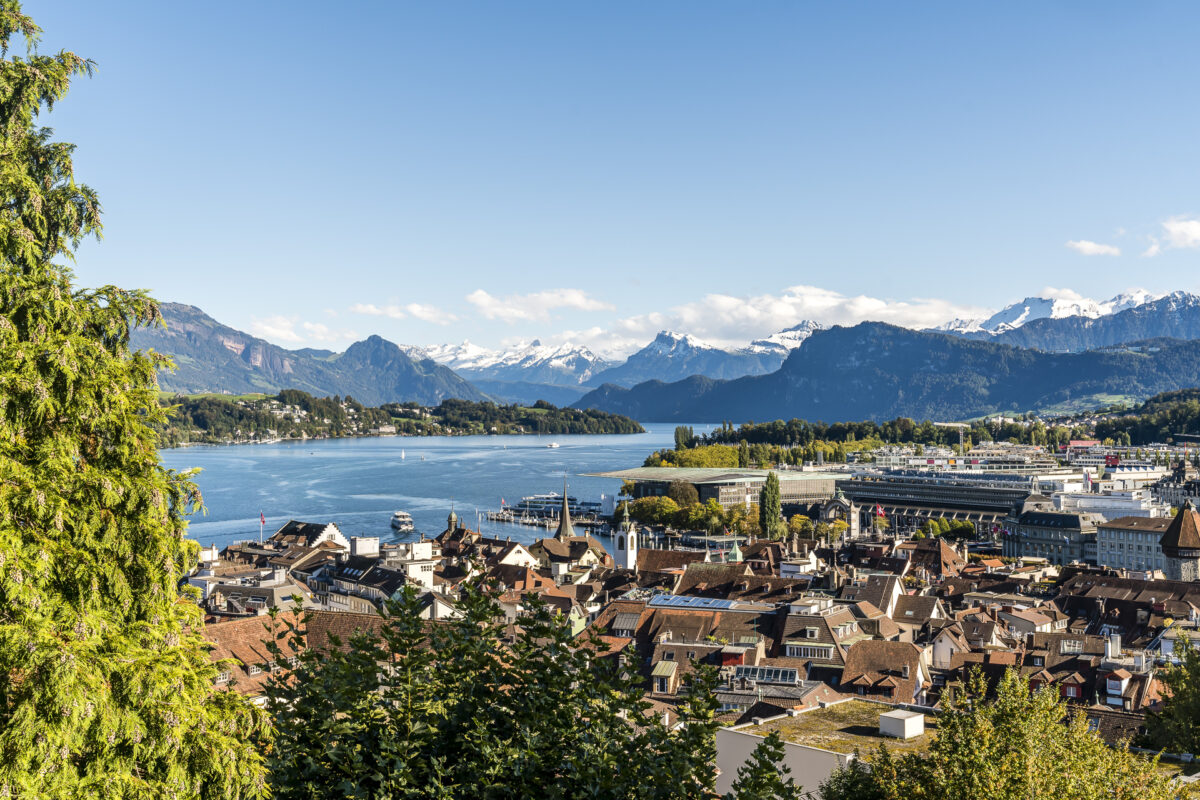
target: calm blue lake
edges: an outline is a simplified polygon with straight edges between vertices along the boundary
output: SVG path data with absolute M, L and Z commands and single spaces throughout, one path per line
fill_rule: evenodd
M 585 473 L 639 466 L 652 450 L 673 446 L 674 424 L 646 424 L 647 433 L 632 435 L 430 437 L 385 437 L 251 445 L 187 447 L 160 451 L 162 463 L 172 469 L 202 468 L 196 481 L 205 499 L 208 514 L 193 516 L 189 533 L 199 541 L 223 546 L 233 541 L 258 538 L 260 509 L 266 517 L 267 536 L 290 519 L 335 523 L 347 535 L 373 535 L 392 539 L 389 521 L 394 510 L 411 512 L 418 531 L 433 535 L 442 531 L 451 506 L 473 527 L 476 513 L 499 508 L 502 497 L 512 505 L 525 495 L 559 491 L 566 475 L 571 495 L 592 500 L 619 491 L 619 481 L 581 476 Z M 542 529 L 482 521 L 483 532 L 524 542 L 546 536 Z M 714 426 L 695 426 L 696 432 L 706 432 Z

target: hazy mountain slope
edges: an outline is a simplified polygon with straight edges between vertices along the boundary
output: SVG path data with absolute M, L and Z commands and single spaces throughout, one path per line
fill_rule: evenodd
M 1159 299 L 1109 315 L 1096 318 L 1077 316 L 1053 319 L 1039 319 L 989 338 L 990 340 L 1020 347 L 1076 352 L 1154 338 L 1171 338 L 1187 340 L 1200 338 L 1200 297 L 1182 292 L 1177 292 Z
M 1031 410 L 1089 396 L 1109 393 L 1145 397 L 1164 391 L 1200 384 L 1200 342 L 1155 341 L 1144 348 L 1126 348 L 1074 354 L 1053 354 L 961 338 L 953 335 L 913 331 L 879 323 L 864 323 L 848 328 L 837 327 L 813 334 L 775 373 L 724 382 L 647 383 L 625 390 L 611 386 L 584 396 L 576 405 L 621 413 L 646 421 L 740 421 L 798 417 L 826 421 L 907 417 L 956 420 L 998 411 Z
M 407 401 L 434 405 L 448 397 L 476 400 L 486 399 L 485 395 L 448 368 L 429 361 L 414 362 L 395 345 L 376 336 L 353 345 L 343 354 L 311 349 L 290 351 L 219 323 L 194 306 L 166 302 L 161 306 L 168 329 L 140 329 L 133 334 L 134 348 L 150 348 L 173 357 L 178 370 L 159 374 L 159 384 L 164 390 L 182 393 L 217 392 L 237 394 L 252 392 L 273 393 L 286 388 L 300 389 L 317 396 L 350 394 L 367 405 Z
M 778 368 L 784 357 L 783 351 L 753 352 L 744 351 L 732 352 L 711 346 L 691 336 L 662 330 L 650 344 L 633 354 L 623 364 L 598 372 L 591 381 L 593 385 L 608 383 L 624 386 L 632 386 L 648 380 L 675 381 L 694 375 L 703 375 L 713 379 L 736 378 L 746 375 L 766 373 Z

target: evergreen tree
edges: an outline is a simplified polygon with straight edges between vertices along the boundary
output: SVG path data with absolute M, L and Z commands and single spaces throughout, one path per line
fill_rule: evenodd
M 787 777 L 791 770 L 783 763 L 784 753 L 783 742 L 778 733 L 773 730 L 756 749 L 749 760 L 742 765 L 732 786 L 732 791 L 724 796 L 724 800 L 801 800 L 805 795 L 791 778 Z
M 158 307 L 143 293 L 108 286 L 92 291 L 74 289 L 68 263 L 84 237 L 100 234 L 100 207 L 96 194 L 73 178 L 73 145 L 53 141 L 51 131 L 36 124 L 39 114 L 65 96 L 73 77 L 91 72 L 93 64 L 68 51 L 45 55 L 36 50 L 40 31 L 15 0 L 0 0 L 0 41 L 6 54 L 23 38 L 26 54 L 0 60 L 0 179 L 5 203 L 0 219 L 0 695 L 0 796 L 36 798 L 232 798 L 262 796 L 266 787 L 253 740 L 262 730 L 263 715 L 233 692 L 213 690 L 217 669 L 210 664 L 198 607 L 179 599 L 178 582 L 195 562 L 197 547 L 184 538 L 184 513 L 201 501 L 187 476 L 160 467 L 152 424 L 162 424 L 155 373 L 163 358 L 129 351 L 130 327 L 159 321 Z
M 680 727 L 665 727 L 644 699 L 637 665 L 610 654 L 599 640 L 574 640 L 562 617 L 533 595 L 510 629 L 492 589 L 468 583 L 456 607 L 462 616 L 436 623 L 420 620 L 418 595 L 411 585 L 387 605 L 378 631 L 302 652 L 294 673 L 277 675 L 267 692 L 278 730 L 272 753 L 272 782 L 277 800 L 337 797 L 460 800 L 502 800 L 592 798 L 599 800 L 681 800 L 715 796 L 715 670 L 706 666 L 696 670 L 679 713 Z M 772 797 L 760 768 L 777 753 L 758 753 L 746 782 L 750 798 Z M 290 627 L 298 644 L 303 623 Z
M 768 473 L 759 497 L 759 524 L 764 536 L 773 539 L 782 538 L 784 531 L 782 521 L 780 485 L 778 475 L 773 471 Z
M 751 464 L 751 460 L 749 444 L 746 440 L 742 440 L 739 444 L 738 453 L 738 461 L 737 466 L 740 468 L 748 468 Z

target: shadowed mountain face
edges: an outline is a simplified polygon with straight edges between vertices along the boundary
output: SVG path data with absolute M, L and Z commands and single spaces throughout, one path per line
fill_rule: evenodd
M 759 352 L 741 351 L 728 351 L 708 345 L 690 336 L 663 331 L 649 344 L 632 355 L 623 363 L 597 373 L 590 382 L 593 386 L 609 383 L 625 386 L 632 386 L 648 380 L 669 381 L 680 380 L 696 374 L 718 379 L 761 374 L 775 370 L 782 362 L 787 349 L 779 348 Z
M 990 341 L 1043 350 L 1076 352 L 1156 338 L 1171 338 L 1185 340 L 1200 338 L 1200 297 L 1182 292 L 1172 294 L 1120 312 L 1096 318 L 1078 316 L 1038 319 L 991 337 Z
M 1076 354 L 1056 354 L 967 339 L 953 335 L 914 331 L 879 323 L 866 323 L 816 332 L 773 373 L 727 381 L 647 382 L 628 389 L 610 384 L 586 395 L 575 405 L 630 415 L 644 421 L 745 421 L 795 417 L 828 421 L 906 417 L 957 420 L 999 411 L 1026 411 L 1112 394 L 1139 397 L 1200 384 L 1200 342 L 1161 340 Z
M 375 335 L 353 345 L 344 353 L 310 349 L 290 351 L 217 322 L 194 306 L 164 302 L 161 307 L 168 328 L 135 330 L 133 341 L 134 348 L 150 348 L 172 357 L 178 369 L 158 375 L 163 390 L 184 393 L 216 392 L 238 394 L 257 392 L 274 393 L 282 389 L 296 388 L 317 396 L 350 395 L 367 405 L 411 401 L 434 406 L 446 397 L 485 401 L 486 396 L 454 372 L 429 360 L 415 361 L 394 344 Z

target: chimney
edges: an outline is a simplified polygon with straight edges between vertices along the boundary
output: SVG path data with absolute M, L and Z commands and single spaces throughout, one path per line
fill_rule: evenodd
M 1118 633 L 1113 633 L 1106 639 L 1105 648 L 1105 657 L 1108 659 L 1115 659 L 1120 657 L 1122 649 L 1121 635 Z

